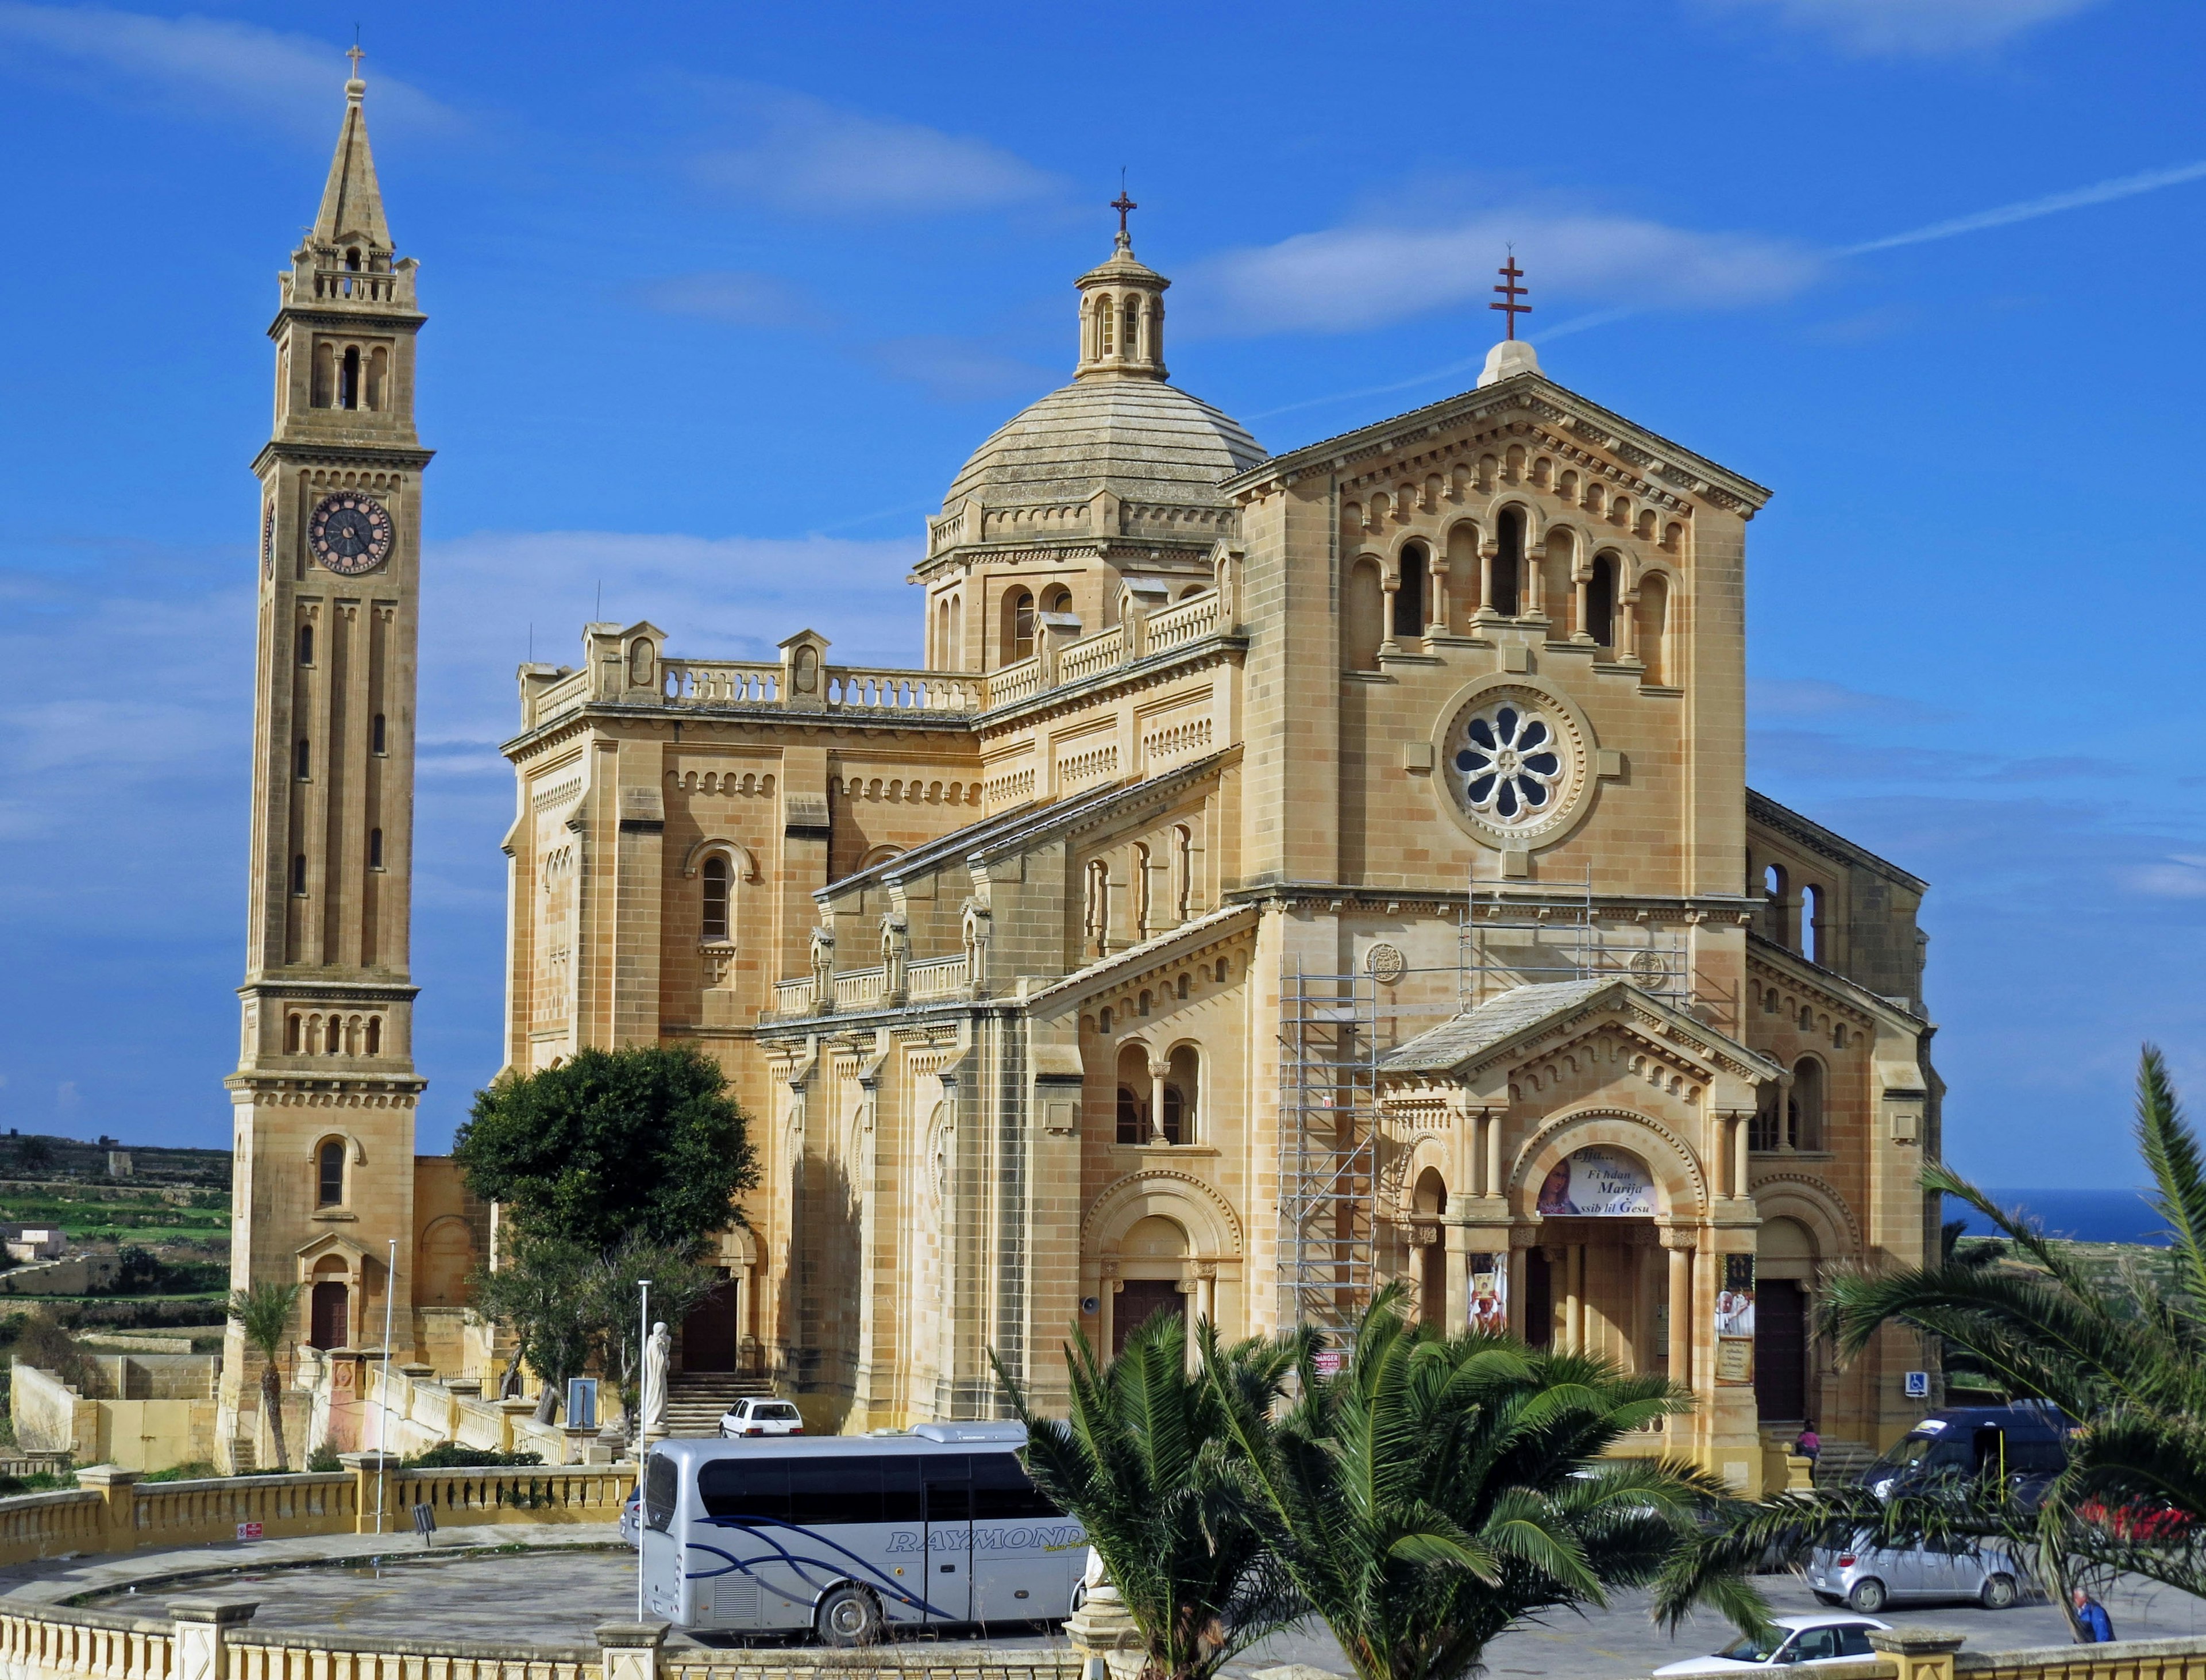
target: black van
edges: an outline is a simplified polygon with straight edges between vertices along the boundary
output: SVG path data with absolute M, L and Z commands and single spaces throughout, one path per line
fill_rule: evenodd
M 1941 1410 L 1923 1420 L 1863 1473 L 1859 1480 L 1880 1498 L 1921 1492 L 1938 1481 L 1992 1476 L 2026 1496 L 2039 1492 L 2065 1465 L 2070 1421 L 2047 1403 L 2024 1403 L 2006 1407 L 1958 1408 Z

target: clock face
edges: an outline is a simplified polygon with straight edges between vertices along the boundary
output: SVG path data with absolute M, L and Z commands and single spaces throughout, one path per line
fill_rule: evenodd
M 339 491 L 324 497 L 315 507 L 309 521 L 308 545 L 315 558 L 324 568 L 343 576 L 361 575 L 379 566 L 390 554 L 394 530 L 388 512 L 375 500 L 361 492 Z

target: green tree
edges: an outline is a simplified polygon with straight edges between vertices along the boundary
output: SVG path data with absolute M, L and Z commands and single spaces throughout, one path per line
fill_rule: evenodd
M 623 1242 L 599 1260 L 592 1272 L 590 1290 L 581 1306 L 601 1355 L 602 1368 L 611 1372 L 634 1431 L 640 1431 L 639 1407 L 641 1355 L 641 1281 L 649 1279 L 651 1320 L 675 1325 L 719 1284 L 716 1269 L 689 1259 L 682 1249 L 648 1243 L 638 1236 Z
M 742 1220 L 733 1198 L 758 1183 L 756 1155 L 743 1114 L 726 1093 L 726 1080 L 717 1063 L 692 1046 L 581 1051 L 557 1065 L 527 1075 L 509 1075 L 479 1093 L 452 1148 L 473 1194 L 504 1205 L 515 1225 L 529 1236 L 579 1242 L 593 1254 L 608 1253 L 633 1235 L 653 1245 L 693 1254 L 708 1235 Z
M 1025 1462 L 1038 1486 L 1081 1522 L 1147 1647 L 1145 1673 L 1160 1680 L 1202 1680 L 1251 1643 L 1294 1619 L 1302 1611 L 1298 1597 L 1264 1544 L 1256 1511 L 1225 1450 L 1219 1384 L 1188 1370 L 1183 1322 L 1178 1315 L 1160 1314 L 1129 1335 L 1122 1355 L 1106 1364 L 1080 1332 L 1067 1350 L 1071 1403 L 1069 1421 L 1038 1415 L 999 1361 L 998 1380 L 1029 1433 Z M 1292 1356 L 1281 1344 L 1249 1340 L 1225 1349 L 1207 1346 L 1206 1358 L 1262 1403 L 1277 1397 Z
M 552 1421 L 567 1379 L 586 1370 L 593 1349 L 593 1315 L 589 1302 L 600 1258 L 579 1242 L 524 1236 L 517 1236 L 496 1270 L 478 1270 L 469 1279 L 470 1299 L 477 1312 L 515 1337 L 501 1393 L 508 1391 L 522 1362 L 536 1372 L 543 1384 L 535 1415 L 540 1423 Z
M 1696 1468 L 1647 1458 L 1605 1458 L 1606 1451 L 1647 1423 L 1688 1410 L 1690 1397 L 1657 1377 L 1625 1375 L 1599 1358 L 1540 1353 L 1506 1337 L 1473 1333 L 1450 1337 L 1406 1323 L 1399 1286 L 1389 1286 L 1361 1320 L 1346 1365 L 1331 1376 L 1320 1370 L 1313 1334 L 1294 1343 L 1299 1397 L 1282 1409 L 1262 1385 L 1243 1379 L 1204 1349 L 1227 1441 L 1263 1514 L 1271 1548 L 1309 1606 L 1328 1625 L 1361 1680 L 1456 1680 L 1476 1669 L 1488 1643 L 1517 1623 L 1546 1611 L 1603 1605 L 1610 1589 L 1649 1583 L 1693 1533 L 1696 1507 L 1723 1497 L 1722 1485 Z M 1740 1570 L 1709 1566 L 1694 1576 L 1690 1594 L 1751 1629 L 1767 1624 L 1763 1603 Z
M 282 1421 L 279 1358 L 292 1338 L 293 1319 L 303 1284 L 268 1281 L 231 1293 L 226 1306 L 227 1316 L 238 1324 L 243 1340 L 261 1359 L 260 1388 L 264 1414 L 274 1445 L 277 1469 L 289 1470 L 288 1453 Z

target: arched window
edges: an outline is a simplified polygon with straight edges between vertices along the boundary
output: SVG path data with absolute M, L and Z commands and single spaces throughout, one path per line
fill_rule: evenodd
M 311 666 L 313 663 L 313 626 L 310 623 L 303 623 L 299 628 L 297 636 L 297 664 L 302 666 Z
M 296 1014 L 290 1014 L 286 1020 L 284 1039 L 284 1054 L 297 1054 L 301 1052 L 301 1017 Z
M 1180 1001 L 1189 998 L 1190 989 L 1190 977 L 1187 973 L 1183 972 L 1178 976 L 1176 983 L 1176 995 Z
M 1666 579 L 1656 572 L 1643 578 L 1639 589 L 1637 653 L 1644 666 L 1644 682 L 1655 684 L 1667 684 L 1669 593 Z
M 1139 355 L 1138 337 L 1139 309 L 1137 301 L 1130 295 L 1124 302 L 1123 322 L 1123 354 L 1130 359 Z
M 1763 868 L 1762 886 L 1764 903 L 1765 933 L 1774 942 L 1789 947 L 1792 942 L 1789 937 L 1787 898 L 1789 889 L 1786 872 L 1782 866 L 1772 864 Z
M 381 1054 L 381 1020 L 379 1016 L 372 1016 L 367 1019 L 365 1032 L 365 1054 L 373 1057 Z
M 1615 558 L 1607 554 L 1595 557 L 1586 587 L 1586 621 L 1584 629 L 1599 648 L 1613 648 L 1617 570 Z
M 700 936 L 708 939 L 724 939 L 729 937 L 729 910 L 730 873 L 728 859 L 718 854 L 707 858 L 702 867 L 702 908 Z
M 338 407 L 344 409 L 356 409 L 360 405 L 361 355 L 357 346 L 347 348 L 343 354 L 339 372 Z
M 1200 1117 L 1200 1053 L 1194 1046 L 1183 1045 L 1175 1048 L 1170 1055 L 1165 1089 L 1165 1111 L 1163 1126 L 1166 1142 L 1176 1145 L 1190 1144 L 1198 1141 Z
M 387 752 L 387 736 L 385 715 L 379 712 L 373 715 L 371 725 L 371 751 L 376 755 L 385 755 Z
M 344 1200 L 344 1145 L 342 1140 L 331 1139 L 323 1142 L 318 1149 L 318 1206 L 341 1206 Z
M 361 267 L 361 257 L 358 247 L 348 247 L 345 257 L 345 265 L 348 271 L 359 271 Z
M 1221 957 L 1218 962 L 1216 968 L 1216 981 L 1222 984 L 1228 980 L 1231 972 L 1231 962 L 1229 958 Z
M 1394 599 L 1392 632 L 1396 638 L 1424 636 L 1427 625 L 1425 601 L 1429 569 L 1429 552 L 1422 542 L 1405 545 L 1399 556 L 1399 580 Z
M 1187 825 L 1178 825 L 1173 831 L 1173 847 L 1175 880 L 1175 909 L 1177 920 L 1183 922 L 1190 918 L 1194 899 L 1194 872 L 1191 830 Z
M 1800 1058 L 1793 1069 L 1793 1082 L 1787 1106 L 1786 1147 L 1802 1150 L 1818 1150 L 1821 1148 L 1824 1098 L 1822 1064 L 1812 1057 Z
M 1520 510 L 1510 508 L 1500 515 L 1497 527 L 1499 551 L 1492 563 L 1492 586 L 1489 604 L 1494 613 L 1512 618 L 1519 614 L 1525 521 Z
M 325 1053 L 334 1056 L 343 1054 L 343 1036 L 344 1024 L 342 1016 L 333 1014 L 326 1020 L 325 1030 Z
M 1384 596 L 1379 566 L 1375 561 L 1368 557 L 1356 561 L 1344 582 L 1342 606 L 1342 662 L 1344 670 L 1360 671 L 1376 670 L 1383 634 Z
M 653 657 L 653 646 L 648 638 L 639 637 L 630 645 L 629 662 L 629 676 L 631 686 L 649 687 L 652 682 Z
M 368 867 L 374 870 L 381 870 L 385 866 L 384 851 L 384 831 L 379 827 L 370 830 L 368 849 Z
M 1002 664 L 1011 664 L 1031 658 L 1034 651 L 1034 604 L 1033 593 L 1023 587 L 1006 593 L 1001 602 L 1000 658 Z
M 1052 587 L 1044 592 L 1040 610 L 1046 613 L 1057 614 L 1070 613 L 1072 609 L 1071 594 L 1070 589 L 1062 585 Z
M 1755 1152 L 1771 1152 L 1780 1147 L 1780 1129 L 1778 1121 L 1778 1085 L 1774 1081 L 1757 1087 L 1757 1110 L 1750 1123 L 1749 1148 Z
M 336 366 L 334 347 L 325 342 L 316 343 L 313 354 L 311 366 L 310 405 L 317 408 L 327 408 L 332 406 L 335 394 Z
M 1134 897 L 1133 911 L 1136 940 L 1149 937 L 1153 919 L 1153 888 L 1151 854 L 1147 843 L 1136 843 L 1133 848 L 1131 880 Z
M 1153 1004 L 1153 994 L 1148 990 L 1144 989 L 1138 993 L 1137 1013 L 1139 1016 L 1146 1017 L 1150 1015 Z
M 367 361 L 366 390 L 366 407 L 373 411 L 381 411 L 386 407 L 389 361 L 389 354 L 385 349 L 378 348 L 370 354 Z
M 1108 1034 L 1113 1031 L 1114 1022 L 1113 1010 L 1108 1007 L 1104 1007 L 1099 1013 L 1098 1029 L 1101 1034 Z
M 1828 935 L 1825 926 L 1826 893 L 1821 886 L 1811 884 L 1804 887 L 1802 894 L 1802 953 L 1813 962 L 1828 966 Z
M 1150 1104 L 1152 1084 L 1146 1046 L 1131 1043 L 1122 1048 L 1118 1061 L 1117 1141 L 1123 1144 L 1140 1144 L 1150 1141 Z
M 1116 354 L 1116 333 L 1117 313 L 1112 300 L 1107 295 L 1099 300 L 1098 311 L 1100 331 L 1100 354 L 1106 357 Z
M 311 752 L 309 741 L 302 737 L 296 742 L 295 753 L 295 774 L 296 779 L 302 782 L 309 780 L 311 777 Z
M 307 859 L 304 853 L 295 854 L 292 861 L 290 891 L 295 896 L 304 897 L 307 892 Z

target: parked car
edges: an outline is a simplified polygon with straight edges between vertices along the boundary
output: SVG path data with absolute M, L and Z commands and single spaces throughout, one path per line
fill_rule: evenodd
M 1768 1635 L 1744 1636 L 1734 1644 L 1708 1656 L 1685 1659 L 1653 1670 L 1654 1677 L 1723 1674 L 1774 1667 L 1857 1659 L 1875 1654 L 1867 1638 L 1871 1631 L 1886 1630 L 1889 1624 L 1862 1616 L 1826 1613 L 1775 1617 Z
M 740 1399 L 720 1416 L 720 1435 L 727 1438 L 801 1435 L 805 1433 L 800 1412 L 791 1403 L 773 1398 L 754 1397 Z
M 632 1547 L 640 1546 L 640 1504 L 641 1491 L 639 1487 L 631 1489 L 623 1504 L 618 1529 L 621 1540 Z
M 1942 1480 L 1978 1478 L 1988 1474 L 2011 1486 L 2029 1505 L 2065 1465 L 2069 1422 L 2064 1415 L 2042 1402 L 1995 1408 L 1955 1408 L 1935 1413 L 1923 1420 L 1860 1476 L 1860 1481 L 1879 1498 L 1923 1492 Z
M 1818 1546 L 1810 1553 L 1806 1570 L 1807 1582 L 1821 1600 L 1868 1615 L 1900 1600 L 1972 1600 L 1990 1610 L 2008 1609 L 2019 1600 L 2027 1576 L 2010 1556 L 1994 1548 L 1962 1540 L 1888 1550 L 1862 1546 Z

